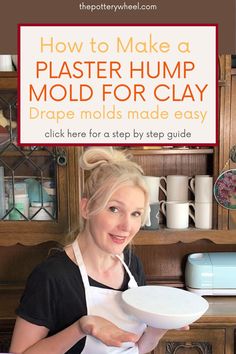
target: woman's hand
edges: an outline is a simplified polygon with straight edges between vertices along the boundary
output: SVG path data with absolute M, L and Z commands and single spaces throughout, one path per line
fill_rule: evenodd
M 122 330 L 111 322 L 101 317 L 97 316 L 87 316 L 83 316 L 78 322 L 81 330 L 85 335 L 90 335 L 96 338 L 101 341 L 108 346 L 113 346 L 120 347 L 123 342 L 138 342 L 139 336 L 133 333 Z

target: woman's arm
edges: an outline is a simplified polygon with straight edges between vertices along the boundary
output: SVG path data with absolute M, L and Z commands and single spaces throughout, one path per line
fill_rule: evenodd
M 132 333 L 124 331 L 105 319 L 97 316 L 83 316 L 83 317 L 65 329 L 50 337 L 46 337 L 49 331 L 46 327 L 33 324 L 19 317 L 17 317 L 10 348 L 10 351 L 15 354 L 40 354 L 44 353 L 63 354 L 67 351 L 80 340 L 87 335 L 92 335 L 108 346 L 121 346 L 123 342 L 135 342 L 138 340 L 138 336 Z
M 46 327 L 33 324 L 19 317 L 17 317 L 10 348 L 10 352 L 17 354 L 25 353 L 26 354 L 39 354 L 46 353 L 63 354 L 71 348 L 74 344 L 85 336 L 85 335 L 81 330 L 77 322 L 68 327 L 60 332 L 50 337 L 46 338 L 49 331 Z

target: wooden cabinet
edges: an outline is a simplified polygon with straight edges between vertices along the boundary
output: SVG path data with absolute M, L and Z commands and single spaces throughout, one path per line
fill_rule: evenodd
M 78 159 L 83 149 L 78 147 L 70 147 L 61 149 L 55 149 L 50 157 L 57 159 L 59 153 L 66 154 L 67 163 L 64 167 L 55 163 L 55 173 L 57 204 L 57 212 L 55 220 L 40 221 L 26 220 L 17 221 L 11 220 L 0 220 L 0 351 L 6 351 L 15 316 L 14 312 L 26 279 L 32 268 L 46 256 L 49 249 L 58 242 L 63 243 L 68 234 L 75 232 L 79 226 L 79 201 L 83 185 L 84 177 L 78 168 Z M 135 251 L 142 259 L 149 284 L 159 284 L 176 286 L 181 288 L 185 287 L 184 270 L 188 254 L 196 252 L 223 251 L 236 251 L 236 212 L 225 209 L 214 202 L 213 213 L 213 230 L 200 230 L 191 225 L 188 229 L 179 231 L 167 229 L 163 221 L 159 230 L 140 230 L 134 241 Z M 134 160 L 141 164 L 146 175 L 163 176 L 170 174 L 179 174 L 191 176 L 198 174 L 209 174 L 216 178 L 223 169 L 236 168 L 236 163 L 229 159 L 230 150 L 236 143 L 236 74 L 235 69 L 231 69 L 231 56 L 225 54 L 219 58 L 219 117 L 218 124 L 219 146 L 215 147 L 192 147 L 187 149 L 171 148 L 160 149 L 130 148 Z M 219 313 L 216 306 L 211 307 L 212 313 L 194 324 L 189 332 L 169 331 L 152 354 L 183 354 L 187 353 L 222 354 L 236 354 L 236 329 L 235 298 L 224 302 L 219 301 L 223 308 Z M 15 74 L 0 74 L 0 91 L 16 92 L 17 79 Z M 14 153 L 10 151 L 6 154 L 5 159 L 17 158 L 18 151 Z M 40 150 L 33 152 L 37 155 L 48 154 Z M 25 151 L 23 157 L 26 161 L 28 154 L 32 153 Z M 223 312 L 230 308 L 229 315 Z M 18 266 L 18 273 L 14 272 Z M 0 166 L 2 157 L 0 153 Z
M 199 354 L 220 354 L 224 353 L 225 341 L 226 332 L 225 329 L 211 329 L 207 328 L 197 329 L 192 328 L 188 333 L 184 333 L 180 334 L 173 331 L 169 332 L 162 340 L 159 345 L 158 348 L 153 351 L 153 354 Z

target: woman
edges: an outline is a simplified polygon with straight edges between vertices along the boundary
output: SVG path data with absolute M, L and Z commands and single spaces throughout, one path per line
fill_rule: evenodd
M 82 230 L 73 243 L 65 248 L 63 252 L 58 252 L 46 260 L 33 271 L 29 278 L 19 307 L 17 311 L 18 316 L 16 322 L 10 349 L 11 353 L 44 354 L 78 353 L 89 354 L 124 353 L 130 354 L 147 353 L 155 347 L 165 331 L 149 327 L 126 313 L 122 308 L 121 293 L 128 288 L 145 284 L 142 265 L 137 257 L 133 254 L 128 246 L 140 228 L 145 222 L 148 205 L 148 193 L 142 177 L 142 170 L 138 165 L 128 159 L 122 152 L 104 148 L 92 148 L 85 151 L 80 160 L 80 165 L 83 170 L 92 170 L 86 182 L 84 194 L 81 203 L 81 214 L 85 222 Z

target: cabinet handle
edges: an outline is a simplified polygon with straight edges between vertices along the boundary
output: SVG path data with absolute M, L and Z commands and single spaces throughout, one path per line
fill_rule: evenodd
M 56 161 L 59 166 L 66 166 L 68 161 L 67 159 L 67 155 L 65 150 L 61 148 L 57 148 L 56 157 Z

